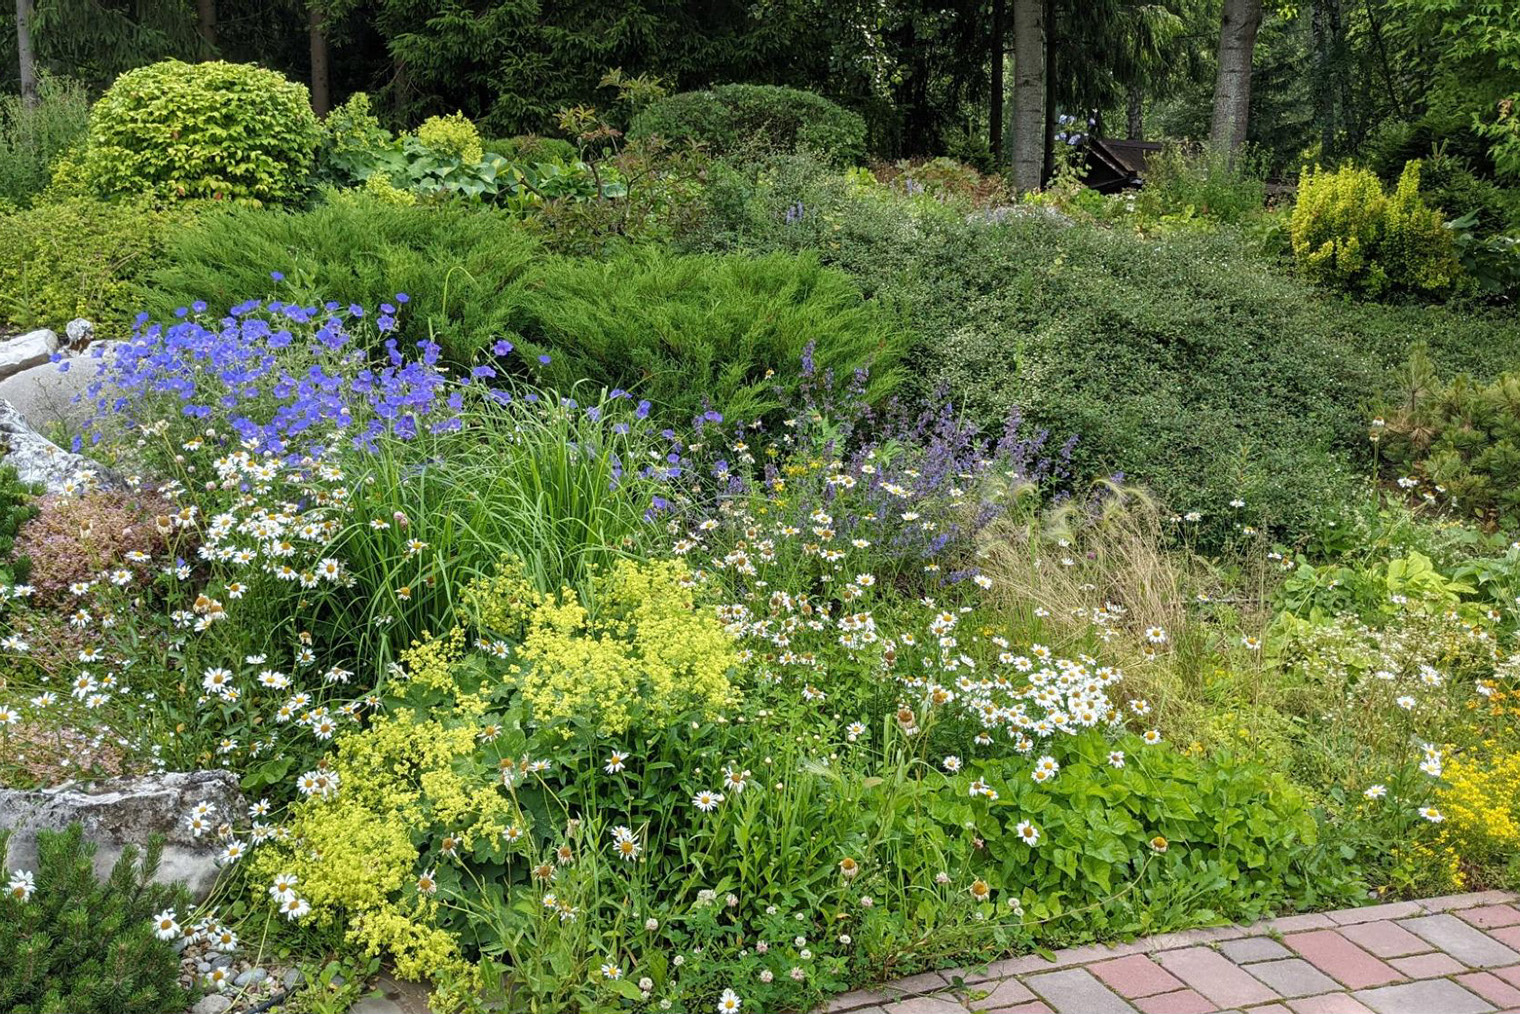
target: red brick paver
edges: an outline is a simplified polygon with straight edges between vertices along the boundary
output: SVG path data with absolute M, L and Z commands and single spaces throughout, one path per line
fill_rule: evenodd
M 1330 976 L 1352 989 L 1361 989 L 1403 981 L 1404 977 L 1396 970 L 1338 933 L 1331 931 L 1313 931 L 1286 936 L 1283 942 Z
M 1114 944 L 1090 944 L 1039 955 L 999 958 L 965 969 L 930 972 L 832 999 L 821 1011 L 855 1014 L 1074 1014 L 1208 1014 L 1223 1010 L 1244 1010 L 1251 1014 L 1466 1014 L 1498 1010 L 1520 1012 L 1520 898 L 1505 892 L 1476 893 L 1284 917 L 1250 926 L 1209 927 Z
M 1088 970 L 1099 977 L 1112 989 L 1128 999 L 1184 989 L 1185 984 L 1144 955 L 1134 955 L 1087 966 Z

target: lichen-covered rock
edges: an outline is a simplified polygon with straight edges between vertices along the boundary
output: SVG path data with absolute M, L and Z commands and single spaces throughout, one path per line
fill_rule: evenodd
M 27 369 L 48 363 L 60 346 L 56 333 L 49 329 L 40 329 L 24 335 L 0 342 L 0 379 Z
M 166 838 L 161 865 L 154 879 L 160 882 L 182 881 L 198 899 L 207 896 L 217 877 L 218 844 L 213 836 L 194 837 L 185 817 L 200 802 L 211 803 L 221 819 L 231 820 L 243 813 L 245 806 L 235 774 L 222 769 L 113 779 L 84 786 L 70 786 L 38 791 L 0 789 L 0 829 L 12 829 L 7 866 L 26 869 L 35 867 L 37 830 L 61 830 L 78 820 L 83 826 L 85 838 L 99 845 L 94 861 L 97 876 L 106 877 L 126 843 L 144 845 L 157 832 Z
M 72 349 L 82 349 L 89 345 L 94 339 L 94 327 L 92 322 L 83 318 L 76 318 L 66 325 L 67 344 Z
M 0 451 L 4 452 L 4 463 L 14 467 L 23 482 L 41 484 L 48 493 L 77 493 L 91 488 L 116 489 L 123 485 L 118 477 L 92 460 L 64 450 L 35 431 L 19 411 L 8 402 L 0 401 Z

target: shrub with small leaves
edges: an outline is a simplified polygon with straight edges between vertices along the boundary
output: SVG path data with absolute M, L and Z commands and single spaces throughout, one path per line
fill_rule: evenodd
M 36 869 L 13 869 L 9 863 L 0 912 L 6 931 L 0 934 L 0 1010 L 20 1014 L 152 1014 L 185 1009 L 192 996 L 179 985 L 180 961 L 170 942 L 155 930 L 156 916 L 186 912 L 189 899 L 182 886 L 151 883 L 162 853 L 162 839 L 151 841 L 144 851 L 128 844 L 105 882 L 97 882 L 91 862 L 97 846 L 85 841 L 80 824 L 61 832 L 39 832 Z M 0 855 L 5 854 L 5 833 L 0 833 Z
M 473 123 L 460 112 L 449 116 L 433 116 L 424 121 L 415 132 L 417 141 L 437 154 L 458 159 L 463 163 L 469 164 L 478 162 L 484 157 L 484 150 L 478 130 Z
M 81 315 L 93 321 L 101 337 L 115 337 L 128 333 L 131 318 L 139 306 L 133 283 L 159 252 L 170 229 L 189 217 L 183 208 L 157 211 L 134 202 L 103 202 L 86 198 L 43 204 L 9 214 L 0 212 L 0 321 L 24 329 L 47 326 L 61 332 L 68 321 Z
M 1292 248 L 1300 270 L 1312 281 L 1377 297 L 1395 292 L 1438 294 L 1449 290 L 1462 270 L 1440 212 L 1427 206 L 1420 195 L 1420 162 L 1408 162 L 1392 195 L 1385 194 L 1380 180 L 1368 170 L 1348 167 L 1332 172 L 1320 169 L 1306 170 L 1300 178 L 1298 201 L 1291 219 Z
M 857 163 L 864 155 L 866 127 L 862 117 L 814 93 L 780 86 L 731 84 L 704 91 L 683 92 L 653 102 L 635 117 L 628 132 L 631 138 L 659 136 L 669 141 L 694 141 L 704 143 L 719 155 L 758 143 L 781 152 L 805 147 L 837 163 Z
M 123 73 L 94 107 L 82 170 L 92 189 L 103 196 L 150 194 L 157 199 L 208 198 L 252 203 L 285 202 L 300 196 L 322 131 L 310 107 L 307 89 L 271 70 L 220 61 L 190 64 L 170 59 Z

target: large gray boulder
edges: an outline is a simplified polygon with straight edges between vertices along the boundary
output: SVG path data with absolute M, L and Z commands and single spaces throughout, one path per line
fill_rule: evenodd
M 0 379 L 0 399 L 10 403 L 31 428 L 44 432 L 55 426 L 68 435 L 80 433 L 96 410 L 96 398 L 87 393 L 91 385 L 101 381 L 101 371 L 117 342 L 97 341 L 56 363 L 50 362 L 30 368 Z
M 116 489 L 123 485 L 119 477 L 92 460 L 62 449 L 35 431 L 17 409 L 8 402 L 0 401 L 0 450 L 4 451 L 3 463 L 14 467 L 23 482 L 41 484 L 48 493 L 74 494 L 90 489 Z
M 154 879 L 161 882 L 183 881 L 199 901 L 211 891 L 219 871 L 216 861 L 220 848 L 213 833 L 195 838 L 186 819 L 192 808 L 203 801 L 214 805 L 216 820 L 235 821 L 247 812 L 235 774 L 221 769 L 113 779 L 89 785 L 32 791 L 0 788 L 0 829 L 11 829 L 5 868 L 36 871 L 36 835 L 39 830 L 61 831 L 77 821 L 82 824 L 85 839 L 99 844 L 94 860 L 96 875 L 105 878 L 127 844 L 145 845 L 152 834 L 161 832 L 166 839 L 161 865 Z
M 58 335 L 50 329 L 40 329 L 24 335 L 0 342 L 0 379 L 24 370 L 48 363 L 59 347 Z

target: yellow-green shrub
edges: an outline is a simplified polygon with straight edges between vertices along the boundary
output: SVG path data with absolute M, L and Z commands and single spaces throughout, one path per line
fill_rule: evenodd
M 1407 163 L 1394 193 L 1386 194 L 1379 179 L 1368 170 L 1347 166 L 1333 172 L 1317 168 L 1303 171 L 1290 227 L 1293 252 L 1302 273 L 1314 282 L 1377 296 L 1392 291 L 1437 293 L 1450 289 L 1460 271 L 1451 235 L 1445 228 L 1440 212 L 1427 206 L 1419 194 L 1420 172 L 1418 160 Z
M 170 60 L 124 72 L 93 108 L 82 170 L 91 189 L 103 196 L 148 194 L 158 199 L 199 197 L 255 203 L 287 201 L 298 196 L 306 181 L 321 132 L 310 107 L 307 89 L 274 71 L 221 61 L 193 64 Z
M 131 203 L 114 204 L 91 200 L 71 200 L 0 215 L 0 320 L 18 327 L 50 327 L 58 331 L 73 317 L 84 316 L 94 321 L 103 337 L 124 333 L 137 307 L 134 282 L 160 250 L 169 230 L 189 217 L 182 212 L 156 210 Z
M 455 158 L 466 164 L 478 163 L 482 159 L 484 151 L 480 135 L 474 123 L 461 113 L 446 116 L 434 116 L 427 119 L 417 128 L 415 136 L 420 143 L 437 154 Z
M 619 561 L 596 579 L 586 601 L 568 587 L 555 596 L 539 594 L 512 563 L 472 591 L 468 598 L 482 626 L 518 641 L 515 680 L 539 724 L 575 724 L 610 733 L 623 732 L 639 716 L 657 724 L 689 709 L 714 714 L 737 695 L 727 676 L 738 661 L 732 641 L 712 613 L 698 609 L 686 567 L 677 561 Z

